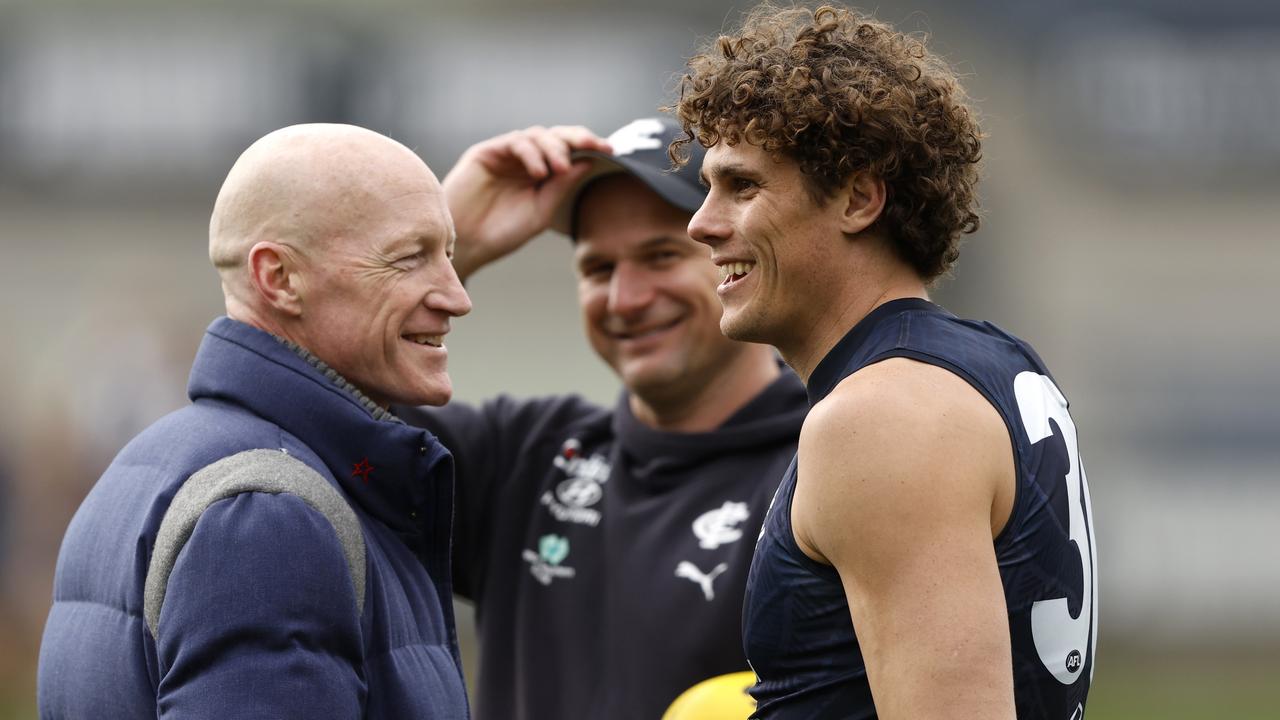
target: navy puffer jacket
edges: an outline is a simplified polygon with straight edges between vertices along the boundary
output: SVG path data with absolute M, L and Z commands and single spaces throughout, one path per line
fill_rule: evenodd
M 405 425 L 379 408 L 312 356 L 248 325 L 221 317 L 209 326 L 192 370 L 188 391 L 193 403 L 154 424 L 123 449 L 75 514 L 60 550 L 52 604 L 39 657 L 38 696 L 41 718 L 466 718 L 468 711 L 453 625 L 449 560 L 453 485 L 452 458 L 430 433 Z M 311 496 L 290 483 L 310 477 Z M 144 588 L 158 565 L 168 575 Z

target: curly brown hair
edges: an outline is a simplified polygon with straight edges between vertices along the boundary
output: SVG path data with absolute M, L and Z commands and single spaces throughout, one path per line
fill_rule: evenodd
M 978 229 L 976 187 L 982 135 L 954 70 L 927 50 L 924 36 L 906 34 L 857 11 L 825 5 L 814 10 L 796 6 L 781 8 L 766 3 L 749 12 L 737 34 L 722 35 L 689 61 L 675 109 L 686 135 L 671 146 L 672 159 L 679 163 L 693 139 L 710 148 L 722 140 L 733 146 L 744 139 L 774 155 L 797 161 L 815 202 L 826 203 L 855 172 L 867 170 L 883 180 L 887 191 L 886 206 L 876 225 L 887 234 L 898 255 L 929 282 L 946 272 L 958 257 L 959 235 Z

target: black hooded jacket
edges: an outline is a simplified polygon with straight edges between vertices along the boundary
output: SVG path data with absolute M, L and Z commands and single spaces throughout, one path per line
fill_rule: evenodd
M 700 433 L 661 432 L 645 426 L 632 415 L 625 392 L 611 412 L 572 395 L 518 402 L 504 395 L 477 408 L 457 403 L 439 409 L 395 410 L 405 421 L 431 429 L 454 454 L 457 476 L 453 565 L 456 592 L 475 602 L 481 649 L 474 715 L 481 720 L 558 720 L 594 718 L 656 720 L 681 692 L 709 677 L 748 669 L 741 641 L 742 600 L 752 553 L 766 509 L 793 455 L 807 406 L 803 384 L 785 367 L 780 377 L 715 431 Z

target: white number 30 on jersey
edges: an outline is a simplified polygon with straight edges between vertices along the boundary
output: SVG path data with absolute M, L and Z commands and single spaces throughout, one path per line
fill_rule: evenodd
M 1053 435 L 1050 420 L 1055 421 L 1063 436 L 1069 463 L 1065 478 L 1069 512 L 1069 538 L 1077 545 L 1082 566 L 1083 587 L 1079 615 L 1072 618 L 1066 597 L 1038 601 L 1033 603 L 1031 615 L 1032 637 L 1042 663 L 1060 683 L 1071 684 L 1077 680 L 1087 660 L 1095 656 L 1097 636 L 1097 617 L 1096 549 L 1088 484 L 1080 462 L 1076 429 L 1069 415 L 1065 398 L 1049 377 L 1032 372 L 1022 372 L 1015 378 L 1014 387 L 1017 402 L 1030 443 L 1035 444 Z

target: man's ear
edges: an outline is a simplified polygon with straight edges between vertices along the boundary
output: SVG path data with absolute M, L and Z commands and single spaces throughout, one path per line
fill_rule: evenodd
M 270 307 L 289 316 L 298 317 L 302 315 L 301 290 L 301 280 L 298 270 L 298 256 L 289 246 L 269 241 L 259 241 L 250 250 L 247 258 L 250 281 L 257 293 Z
M 886 200 L 886 189 L 883 179 L 867 171 L 860 171 L 854 173 L 846 183 L 841 199 L 846 203 L 841 219 L 841 231 L 847 235 L 855 235 L 872 226 L 883 212 Z

